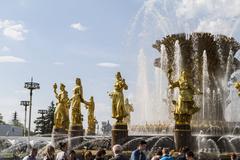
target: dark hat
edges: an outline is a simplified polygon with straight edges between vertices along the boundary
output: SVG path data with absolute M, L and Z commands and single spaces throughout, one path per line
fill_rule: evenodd
M 139 145 L 143 145 L 148 143 L 144 140 L 141 140 L 139 143 Z

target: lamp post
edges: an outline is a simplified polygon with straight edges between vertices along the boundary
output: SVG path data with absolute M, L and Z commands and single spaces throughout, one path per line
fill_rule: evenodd
M 27 108 L 30 104 L 30 101 L 21 101 L 20 104 L 21 105 L 25 107 L 25 111 L 24 124 L 24 138 L 26 135 L 26 124 L 27 112 Z
M 40 84 L 35 82 L 33 82 L 33 78 L 31 78 L 31 82 L 25 82 L 24 88 L 29 89 L 30 91 L 30 98 L 29 113 L 29 119 L 28 134 L 28 144 L 30 144 L 30 135 L 31 121 L 31 116 L 32 102 L 32 98 L 33 90 L 38 89 L 40 89 Z
M 47 110 L 38 110 L 38 113 L 41 114 L 41 117 L 44 118 L 44 114 L 48 113 L 47 112 Z

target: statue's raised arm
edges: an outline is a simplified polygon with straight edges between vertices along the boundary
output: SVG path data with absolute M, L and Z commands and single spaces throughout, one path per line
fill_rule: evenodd
M 55 96 L 59 101 L 59 97 L 57 91 L 57 84 L 55 82 L 53 86 Z
M 60 86 L 60 90 L 58 94 L 57 91 L 57 85 L 56 82 L 53 86 L 55 97 L 56 95 L 57 100 L 56 107 L 54 115 L 54 124 L 55 128 L 66 130 L 68 130 L 69 122 L 69 116 L 68 112 L 69 106 L 69 100 L 67 91 L 65 89 L 65 85 L 61 83 Z

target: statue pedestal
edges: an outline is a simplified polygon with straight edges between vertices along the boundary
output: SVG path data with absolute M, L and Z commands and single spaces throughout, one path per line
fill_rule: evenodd
M 127 124 L 114 124 L 112 128 L 112 145 L 118 144 L 122 144 L 121 145 L 125 143 L 128 139 L 128 129 Z
M 62 128 L 59 128 L 53 127 L 52 132 L 52 144 L 55 146 L 57 146 L 59 142 L 64 140 L 65 138 L 67 140 L 68 135 L 66 130 Z
M 96 135 L 96 133 L 94 131 L 88 130 L 87 131 L 87 135 Z
M 71 126 L 70 125 L 68 134 L 69 136 L 69 148 L 72 148 L 78 145 L 83 142 L 84 130 L 82 126 Z
M 176 151 L 181 151 L 179 150 L 183 147 L 191 147 L 192 139 L 191 133 L 191 129 L 190 124 L 175 124 L 174 133 L 174 137 L 175 147 Z

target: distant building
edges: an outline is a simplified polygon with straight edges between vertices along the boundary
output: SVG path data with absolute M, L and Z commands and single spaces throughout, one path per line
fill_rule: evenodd
M 102 121 L 102 128 L 101 128 L 103 135 L 110 135 L 111 133 L 112 126 L 111 125 L 108 120 L 106 123 L 106 121 Z
M 15 126 L 14 126 L 7 124 L 0 124 L 0 136 L 23 136 L 23 128 Z

